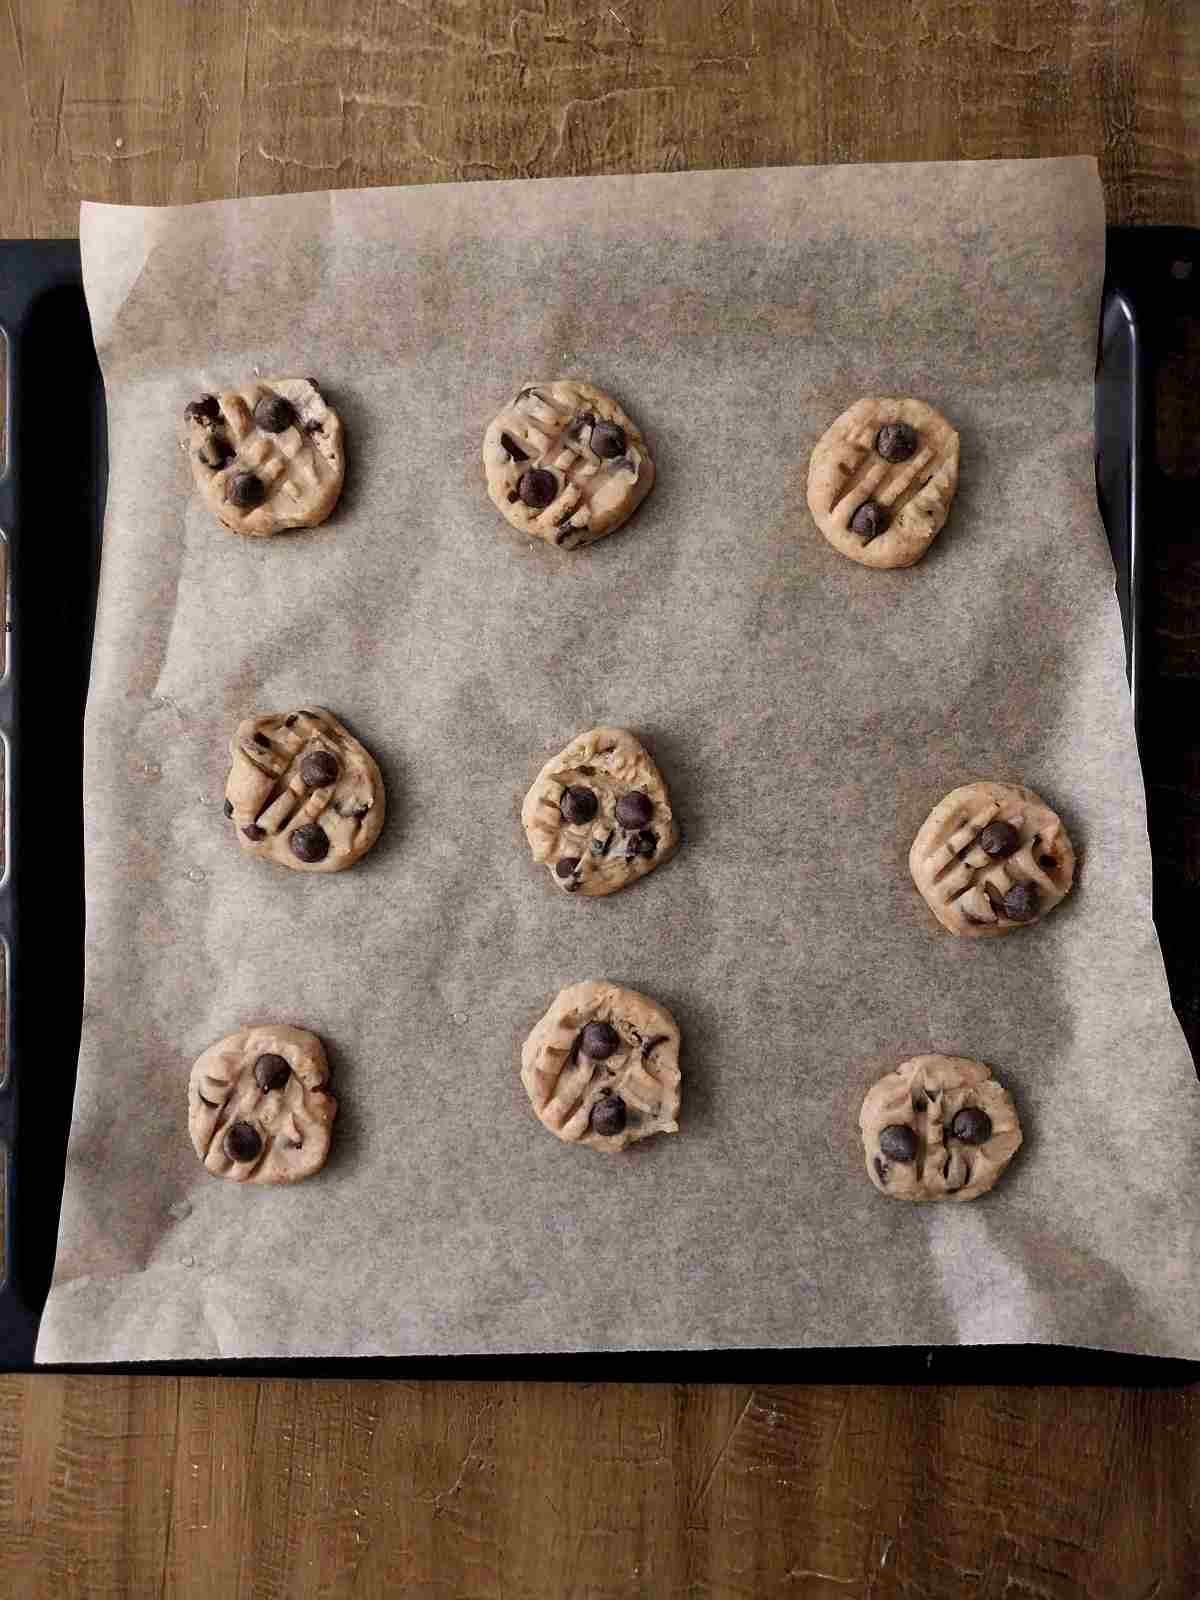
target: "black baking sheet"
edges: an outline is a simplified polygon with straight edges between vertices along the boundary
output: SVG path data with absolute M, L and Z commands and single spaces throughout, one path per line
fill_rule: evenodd
M 82 726 L 94 619 L 107 469 L 104 395 L 86 311 L 77 242 L 0 242 L 0 324 L 6 345 L 6 426 L 0 458 L 0 521 L 9 557 L 7 665 L 0 687 L 0 726 L 5 734 L 6 870 L 0 889 L 0 933 L 7 949 L 7 1029 L 0 1078 L 0 1160 L 3 1164 L 4 1254 L 0 1292 L 0 1369 L 28 1369 L 52 1272 L 81 1022 L 83 979 Z M 1180 351 L 1195 347 L 1179 334 L 1200 315 L 1200 229 L 1110 229 L 1095 386 L 1097 492 L 1114 558 L 1139 743 L 1148 782 L 1152 841 L 1179 825 L 1169 814 L 1172 766 L 1158 789 L 1160 751 L 1179 761 L 1178 683 L 1155 660 L 1153 640 L 1163 569 L 1151 540 L 1157 527 L 1198 531 L 1194 482 L 1162 467 L 1162 377 L 1186 397 L 1200 375 L 1181 368 Z M 306 1375 L 701 1379 L 772 1381 L 1195 1381 L 1194 1363 L 1043 1346 L 964 1347 L 613 1354 L 488 1359 L 464 1357 L 155 1364 L 80 1370 Z M 1200 1041 L 1200 985 L 1191 956 L 1196 891 L 1155 853 L 1155 911 L 1175 1003 L 1195 1054 Z

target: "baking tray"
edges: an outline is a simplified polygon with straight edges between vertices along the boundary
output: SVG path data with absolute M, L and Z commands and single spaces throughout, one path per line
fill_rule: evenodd
M 83 962 L 82 729 L 95 611 L 107 469 L 105 400 L 84 301 L 78 242 L 0 242 L 0 334 L 4 340 L 5 428 L 0 437 L 0 524 L 8 558 L 7 656 L 0 692 L 6 799 L 0 929 L 6 955 L 7 1029 L 0 1069 L 0 1172 L 4 1205 L 0 1300 L 0 1370 L 30 1370 L 39 1318 L 52 1274 L 82 1013 Z M 1158 378 L 1168 370 L 1187 395 L 1200 377 L 1178 372 L 1179 328 L 1200 315 L 1200 230 L 1110 228 L 1098 352 L 1096 388 L 1096 476 L 1099 502 L 1113 553 L 1137 733 L 1150 793 L 1154 837 L 1157 706 L 1151 530 L 1164 526 L 1197 530 L 1194 487 L 1162 470 L 1156 458 Z M 595 1379 L 879 1382 L 1014 1381 L 1177 1383 L 1196 1380 L 1198 1364 L 1041 1346 L 973 1346 L 532 1356 L 172 1363 L 55 1369 L 212 1374 Z M 1195 1053 L 1200 1040 L 1200 980 L 1191 971 L 1191 941 L 1178 872 L 1161 872 L 1156 858 L 1155 906 L 1175 1002 Z

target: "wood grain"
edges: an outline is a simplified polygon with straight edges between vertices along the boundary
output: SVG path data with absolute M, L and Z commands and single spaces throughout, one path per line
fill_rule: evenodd
M 792 1597 L 815 1600 L 1193 1600 L 1200 1591 L 1200 1415 L 1192 1390 L 281 1381 L 46 1376 L 0 1378 L 0 1594 L 41 1600 L 366 1597 Z M 916 0 L 911 4 L 784 0 L 393 0 L 341 4 L 302 0 L 4 0 L 0 10 L 0 226 L 6 235 L 73 235 L 80 197 L 151 203 L 350 185 L 736 165 L 1097 153 L 1113 221 L 1200 223 L 1200 9 L 1190 0 Z M 1200 876 L 1200 736 L 1186 732 L 1151 774 L 1160 873 L 1193 929 Z M 1166 539 L 1156 581 L 1160 679 L 1180 712 L 1200 668 L 1200 571 L 1193 520 Z

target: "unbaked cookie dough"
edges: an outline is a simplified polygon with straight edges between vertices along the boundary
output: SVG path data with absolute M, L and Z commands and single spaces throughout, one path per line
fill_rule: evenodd
M 597 541 L 624 523 L 649 492 L 655 477 L 654 464 L 638 427 L 612 398 L 591 385 L 574 380 L 563 379 L 525 386 L 485 430 L 483 456 L 489 496 L 512 527 L 566 550 Z
M 591 896 L 609 895 L 650 872 L 673 854 L 680 840 L 665 783 L 651 756 L 632 734 L 620 728 L 600 727 L 579 736 L 544 766 L 522 802 L 522 822 L 535 862 L 544 862 L 559 889 Z
M 1075 852 L 1059 816 L 1031 789 L 1005 783 L 979 781 L 957 788 L 936 806 L 916 835 L 908 857 L 913 882 L 940 923 L 954 934 L 974 937 L 1007 933 L 1040 920 L 1068 894 L 1074 878 Z
M 677 1132 L 680 1103 L 679 1028 L 669 1011 L 654 999 L 605 981 L 586 981 L 562 989 L 527 1039 L 522 1052 L 521 1078 L 539 1120 L 561 1140 L 612 1154 L 654 1134 Z
M 189 1132 L 196 1151 L 209 1173 L 241 1183 L 282 1184 L 298 1182 L 316 1173 L 326 1161 L 338 1104 L 329 1089 L 329 1066 L 320 1038 L 305 1029 L 288 1025 L 264 1024 L 243 1028 L 216 1042 L 196 1060 L 189 1078 Z
M 251 717 L 240 723 L 231 742 L 232 764 L 226 784 L 224 809 L 243 850 L 298 871 L 335 872 L 352 866 L 371 848 L 381 831 L 385 813 L 384 785 L 377 763 L 361 743 L 327 710 L 314 708 Z
M 189 403 L 184 412 L 183 439 L 197 487 L 210 510 L 228 528 L 250 537 L 265 537 L 290 529 L 320 524 L 331 514 L 341 492 L 345 468 L 342 422 L 312 380 L 301 378 L 253 379 L 236 388 Z
M 943 1200 L 965 1201 L 975 1199 L 995 1185 L 1023 1140 L 1012 1098 L 983 1063 L 966 1058 L 929 1055 L 913 1058 L 882 1078 L 867 1094 L 859 1117 L 868 1173 L 875 1186 L 891 1198 L 912 1201 Z
M 873 568 L 902 568 L 920 560 L 944 524 L 958 483 L 959 435 L 940 413 L 917 399 L 866 398 L 855 403 L 835 421 L 815 446 L 810 461 L 807 492 L 809 508 L 826 540 L 850 559 Z

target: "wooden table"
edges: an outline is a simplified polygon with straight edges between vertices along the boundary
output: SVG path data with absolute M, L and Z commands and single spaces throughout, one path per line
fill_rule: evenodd
M 1194 1600 L 1200 1589 L 1200 1410 L 1188 1390 L 762 1386 L 747 1362 L 746 1384 L 642 1386 L 19 1377 L 0 1379 L 0 1592 L 7 1596 L 322 1597 L 813 1597 L 818 1600 Z M 153 203 L 335 186 L 752 164 L 1098 153 L 1112 221 L 1200 223 L 1200 5 L 1108 0 L 870 0 L 523 0 L 256 0 L 8 0 L 0 13 L 0 233 L 74 234 L 80 197 Z M 1186 894 L 1200 881 L 1200 735 L 1191 734 L 1151 780 L 1161 874 Z M 1200 575 L 1192 530 L 1173 530 L 1161 561 L 1162 672 L 1176 693 L 1200 673 Z

